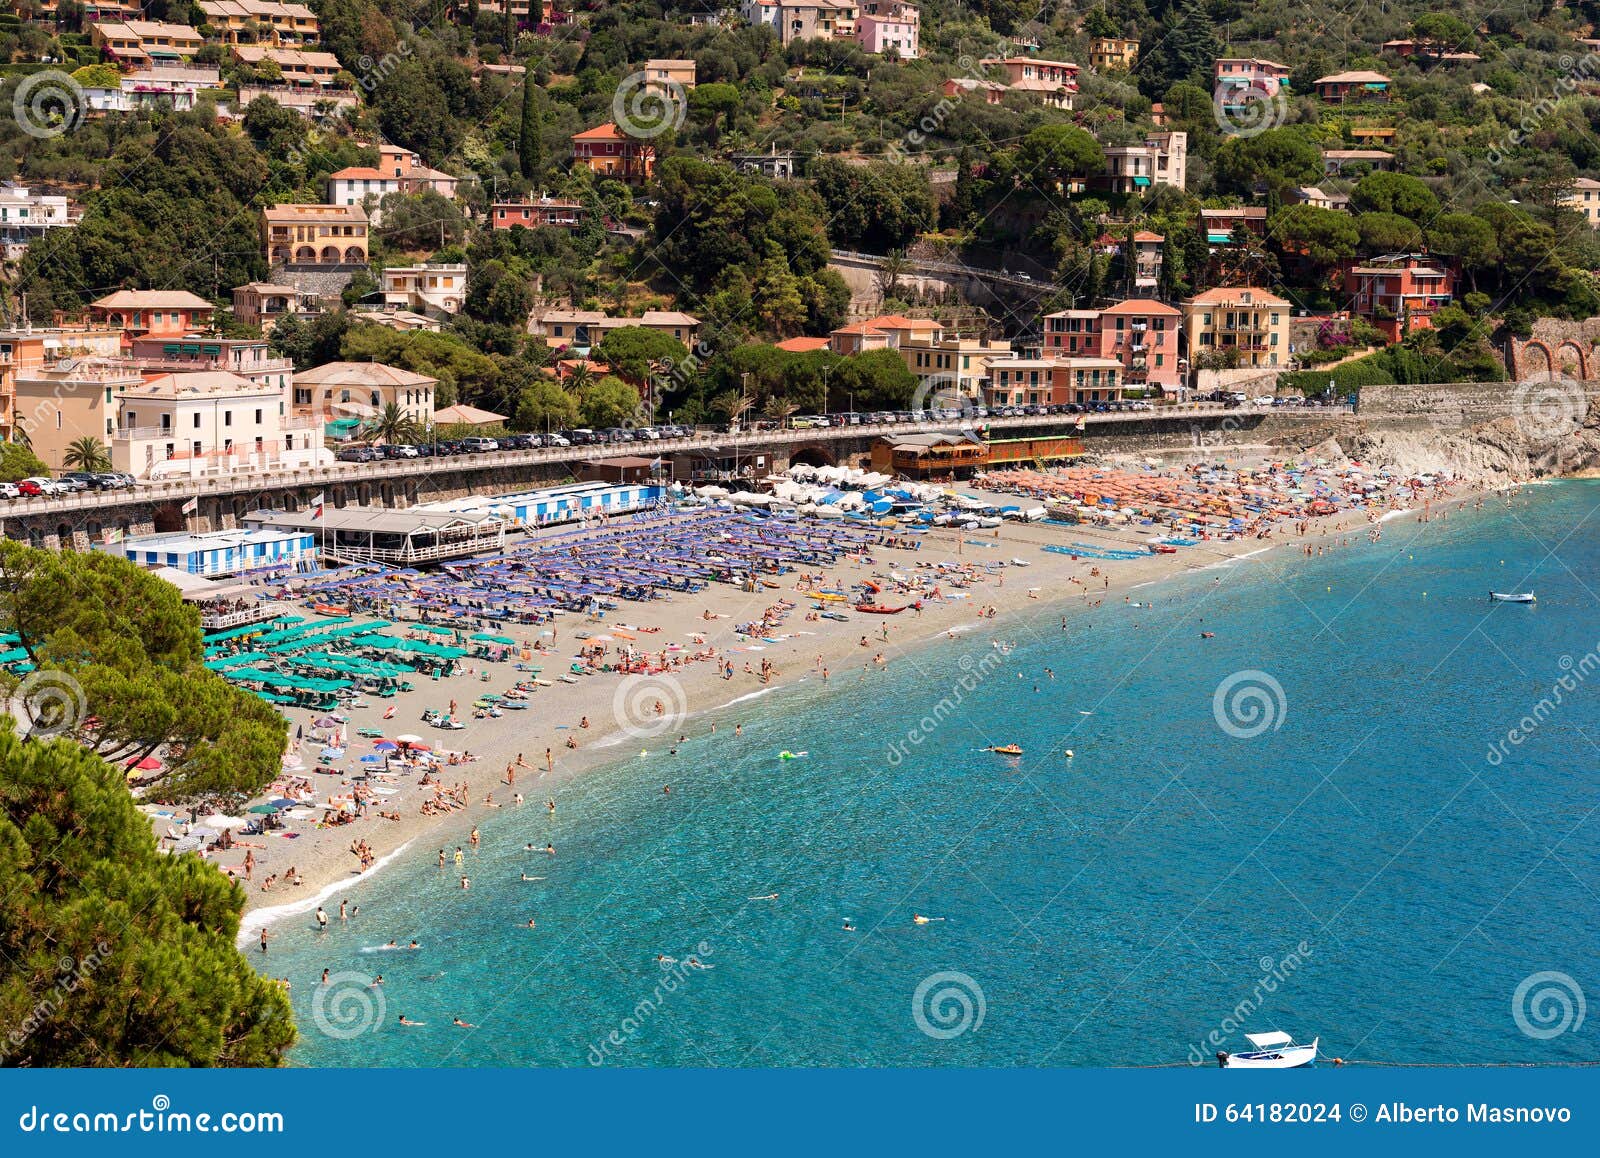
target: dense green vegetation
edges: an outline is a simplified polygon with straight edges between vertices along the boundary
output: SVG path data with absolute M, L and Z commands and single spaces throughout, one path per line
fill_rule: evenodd
M 1306 311 L 1340 307 L 1342 263 L 1422 246 L 1455 264 L 1464 289 L 1488 297 L 1458 336 L 1473 367 L 1489 339 L 1526 330 L 1535 316 L 1584 317 L 1600 311 L 1600 241 L 1559 199 L 1577 177 L 1600 174 L 1600 70 L 1575 41 L 1591 32 L 1600 3 L 1472 2 L 1442 14 L 1415 0 L 1344 14 L 1306 0 L 1106 0 L 1038 9 L 1005 0 L 922 4 L 922 58 L 868 57 L 851 41 L 802 41 L 783 48 L 770 28 L 691 25 L 688 10 L 657 2 L 574 3 L 571 23 L 523 30 L 467 1 L 316 0 L 324 40 L 364 99 L 361 108 L 312 122 L 260 99 L 233 125 L 217 125 L 208 103 L 192 114 L 149 112 L 91 121 L 48 141 L 0 125 L 0 173 L 82 193 L 85 223 L 36 245 L 3 293 L 41 319 L 120 286 L 183 286 L 225 302 L 231 286 L 265 275 L 255 222 L 263 204 L 320 198 L 327 173 L 374 159 L 365 142 L 388 138 L 464 179 L 457 205 L 430 193 L 386 197 L 372 243 L 375 267 L 432 258 L 468 262 L 471 296 L 444 335 L 376 336 L 341 313 L 290 326 L 275 341 L 298 361 L 367 355 L 442 374 L 444 400 L 461 399 L 534 422 L 569 413 L 542 385 L 551 353 L 525 335 L 527 311 L 538 303 L 621 312 L 674 307 L 702 318 L 704 349 L 679 360 L 660 399 L 692 418 L 728 389 L 734 351 L 749 342 L 826 332 L 846 320 L 850 293 L 826 263 L 829 246 L 1028 268 L 1060 289 L 1047 307 L 1079 305 L 1124 292 L 1129 271 L 1095 245 L 1100 235 L 1148 228 L 1165 236 L 1162 293 L 1175 298 L 1218 284 L 1268 283 Z M 570 135 L 610 120 L 618 87 L 650 57 L 693 58 L 699 82 L 654 145 L 656 181 L 633 187 L 571 167 Z M 1136 35 L 1146 48 L 1133 73 L 1083 71 L 1073 110 L 1050 108 L 1022 94 L 945 96 L 948 78 L 999 79 L 978 61 L 1016 53 L 1086 63 L 1094 35 Z M 1105 148 L 1144 140 L 1157 102 L 1189 142 L 1187 188 L 1118 196 L 1094 187 Z M 1291 71 L 1289 92 L 1262 111 L 1264 131 L 1238 134 L 1211 102 L 1212 60 L 1222 54 L 1280 59 Z M 0 55 L 22 69 L 48 55 L 91 69 L 77 6 L 67 3 L 59 24 L 0 23 Z M 581 229 L 478 229 L 492 199 L 544 193 L 577 201 L 589 211 Z M 1199 209 L 1245 202 L 1269 209 L 1267 237 L 1213 255 L 1194 225 Z M 1315 78 L 1342 69 L 1378 69 L 1392 78 L 1391 100 L 1328 105 L 1311 94 Z M 1393 130 L 1394 175 L 1357 163 L 1325 176 L 1322 150 L 1364 146 L 1366 129 Z M 802 180 L 779 183 L 732 169 L 736 152 L 794 152 Z M 1302 184 L 1350 197 L 1350 214 L 1292 203 Z M 933 309 L 945 303 L 903 291 L 888 278 L 886 308 Z M 156 0 L 161 17 L 203 23 L 190 0 Z M 207 46 L 226 83 L 264 80 Z M 1419 46 L 1405 59 L 1381 46 L 1399 37 Z M 362 279 L 346 295 L 351 304 L 373 286 Z
M 8 1031 L 0 1046 L 0 1063 L 9 1066 L 276 1066 L 296 1036 L 287 996 L 277 983 L 258 975 L 234 947 L 245 893 L 199 857 L 158 853 L 148 818 L 136 810 L 118 769 L 68 741 L 25 741 L 0 728 L 0 984 L 0 1022 Z
M 124 559 L 101 552 L 52 552 L 0 539 L 0 632 L 14 633 L 38 671 L 15 689 L 50 730 L 75 736 L 98 755 L 123 767 L 164 749 L 167 764 L 153 792 L 162 799 L 212 798 L 226 806 L 254 794 L 279 773 L 287 724 L 275 710 L 204 668 L 197 610 L 183 603 L 174 587 Z

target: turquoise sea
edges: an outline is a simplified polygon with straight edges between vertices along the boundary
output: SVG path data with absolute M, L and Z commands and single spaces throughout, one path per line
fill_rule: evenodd
M 1562 1062 L 1600 1058 L 1600 1015 L 1582 1016 L 1600 978 L 1600 484 L 1560 483 L 1424 526 L 1404 517 L 1316 560 L 1285 550 L 1176 578 L 1090 612 L 1041 602 L 1031 623 L 1002 622 L 991 630 L 1018 645 L 1001 657 L 985 629 L 906 654 L 863 682 L 806 683 L 728 708 L 713 739 L 699 717 L 680 755 L 626 759 L 563 788 L 551 817 L 535 785 L 526 806 L 482 819 L 483 851 L 469 854 L 470 893 L 434 865 L 438 844 L 465 844 L 466 825 L 408 853 L 344 897 L 361 906 L 358 919 L 320 935 L 308 914 L 282 920 L 262 969 L 289 978 L 302 1036 L 293 1060 L 320 1066 L 962 1066 L 1178 1064 L 1245 1047 L 1240 1033 L 1280 1028 L 1346 1059 L 1433 1063 Z M 1537 606 L 1490 604 L 1488 589 L 1537 591 Z M 1012 741 L 1025 749 L 1016 761 L 976 749 Z M 698 959 L 707 969 L 659 965 L 657 955 Z M 419 951 L 364 952 L 393 938 Z M 554 842 L 555 857 L 522 848 Z

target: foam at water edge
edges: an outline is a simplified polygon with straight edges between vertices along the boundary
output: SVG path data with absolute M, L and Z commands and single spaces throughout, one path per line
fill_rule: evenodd
M 236 943 L 242 950 L 258 936 L 261 929 L 285 917 L 299 913 L 312 911 L 328 898 L 372 878 L 377 872 L 400 856 L 415 842 L 415 837 L 379 860 L 367 871 L 330 884 L 309 898 L 282 905 L 256 909 L 244 914 Z

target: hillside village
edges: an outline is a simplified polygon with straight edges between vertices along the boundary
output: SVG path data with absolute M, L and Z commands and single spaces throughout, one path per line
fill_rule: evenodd
M 467 433 L 788 420 L 803 415 L 940 406 L 1073 408 L 1179 400 L 1211 390 L 1345 394 L 1374 383 L 1504 380 L 1506 340 L 1529 335 L 1535 319 L 1600 315 L 1600 42 L 1588 3 L 1431 12 L 1418 3 L 1324 23 L 1315 5 L 1129 1 L 1051 6 L 804 0 L 711 4 L 353 0 L 20 0 L 0 21 L 1 99 L 14 115 L 0 128 L 0 434 L 20 476 L 103 459 L 136 476 L 319 463 L 344 444 Z

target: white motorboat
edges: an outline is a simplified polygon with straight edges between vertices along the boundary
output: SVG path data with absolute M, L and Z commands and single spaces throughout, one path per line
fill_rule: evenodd
M 1313 1065 L 1317 1055 L 1319 1037 L 1307 1045 L 1296 1045 L 1290 1034 L 1274 1031 L 1266 1033 L 1244 1035 L 1255 1049 L 1235 1054 L 1221 1051 L 1216 1055 L 1220 1068 L 1252 1068 L 1275 1069 L 1304 1068 Z
M 1524 603 L 1531 604 L 1537 601 L 1536 596 L 1533 592 L 1515 593 L 1508 593 L 1490 592 L 1491 601 L 1515 603 Z

